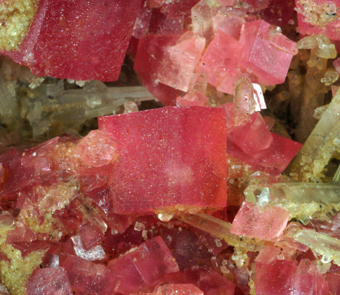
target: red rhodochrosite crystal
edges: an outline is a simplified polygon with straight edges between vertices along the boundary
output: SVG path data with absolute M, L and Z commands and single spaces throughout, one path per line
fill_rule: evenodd
M 217 30 L 214 38 L 203 55 L 199 65 L 198 70 L 207 74 L 209 78 L 209 83 L 217 87 L 218 91 L 223 91 L 229 93 L 233 93 L 233 88 L 234 84 L 242 75 L 244 71 L 240 71 L 239 66 L 240 58 L 244 48 L 241 43 L 221 30 Z
M 92 0 L 88 1 L 78 0 L 72 1 L 64 0 L 58 1 L 40 0 L 38 11 L 27 35 L 18 50 L 3 52 L 19 63 L 28 66 L 34 74 L 42 76 L 49 76 L 66 79 L 85 80 L 95 79 L 105 81 L 114 81 L 118 78 L 140 4 L 142 0 L 133 0 L 129 1 L 121 0 L 110 1 L 102 0 Z
M 271 1 L 270 6 L 265 9 L 263 13 L 263 16 L 264 20 L 273 25 L 282 26 L 295 22 L 295 15 L 296 13 L 294 9 L 295 7 L 295 1 L 293 0 L 281 0 L 277 1 Z
M 187 91 L 194 71 L 204 49 L 205 43 L 205 39 L 194 35 L 189 31 L 181 36 L 173 35 L 165 35 L 161 36 L 153 35 L 148 35 L 140 40 L 135 61 L 134 68 L 140 75 L 144 84 L 148 89 L 152 93 L 166 105 L 169 105 L 179 95 L 173 96 L 177 93 L 176 89 Z M 175 89 L 169 88 L 169 86 Z
M 240 42 L 244 46 L 245 50 L 243 52 L 241 59 L 241 64 L 247 69 L 253 72 L 258 77 L 260 82 L 266 85 L 270 85 L 279 84 L 284 82 L 292 59 L 291 47 L 296 44 L 280 33 L 276 42 L 283 43 L 281 39 L 287 41 L 288 52 L 286 52 L 284 48 L 277 47 L 275 43 L 271 42 L 270 29 L 270 24 L 262 20 L 250 22 L 244 24 L 241 31 Z
M 249 116 L 249 121 L 245 122 L 245 124 L 232 128 L 229 133 L 228 138 L 236 144 L 243 152 L 247 153 L 251 153 L 266 149 L 270 146 L 273 140 L 273 137 L 261 115 L 256 112 Z
M 180 94 L 179 90 L 175 89 L 157 81 L 157 74 L 158 68 L 161 64 L 167 48 L 175 45 L 177 40 L 180 39 L 178 35 L 173 36 L 169 35 L 161 36 L 147 35 L 139 41 L 138 48 L 134 65 L 134 68 L 140 76 L 144 86 L 158 99 L 165 105 L 171 105 L 175 101 L 176 97 Z
M 226 142 L 225 113 L 223 109 L 199 107 L 168 107 L 135 113 L 103 117 L 99 121 L 99 128 L 106 131 L 115 139 L 124 145 L 125 151 L 118 163 L 117 170 L 112 174 L 111 183 L 115 212 L 120 214 L 149 212 L 155 210 L 174 210 L 180 208 L 197 211 L 207 207 L 214 208 L 223 208 L 226 204 L 226 167 L 225 163 L 226 159 L 225 146 Z
M 280 237 L 287 224 L 289 217 L 289 212 L 282 208 L 274 206 L 270 206 L 263 208 L 261 208 L 249 202 L 244 202 L 241 207 L 234 219 L 230 231 L 238 235 L 252 237 L 256 237 L 265 240 L 274 240 Z
M 113 280 L 114 277 L 117 281 L 116 285 L 110 284 L 107 287 L 107 291 L 111 290 L 125 294 L 129 294 L 132 292 L 137 292 L 142 288 L 151 284 L 156 283 L 160 280 L 163 275 L 178 271 L 178 266 L 162 238 L 158 236 L 144 243 L 137 248 L 131 250 L 127 253 L 117 259 L 111 260 L 108 265 L 109 271 L 109 280 Z
M 194 285 L 204 292 L 204 294 L 213 295 L 219 295 L 223 294 L 228 295 L 233 295 L 235 291 L 235 284 L 230 281 L 223 276 L 209 268 L 205 267 L 200 267 L 198 266 L 193 268 L 185 270 L 186 271 L 172 273 L 164 276 L 163 280 L 167 282 L 179 284 L 192 284 Z
M 16 242 L 31 242 L 35 240 L 36 240 L 36 236 L 32 230 L 26 224 L 22 222 L 17 222 L 15 226 L 15 229 L 12 230 L 7 233 L 6 243 L 11 244 L 12 244 Z
M 337 295 L 340 294 L 340 274 L 338 273 L 328 273 L 330 274 L 326 274 L 325 278 L 328 284 L 330 292 Z
M 228 139 L 227 152 L 239 158 L 249 164 L 255 169 L 258 170 L 263 171 L 274 176 L 279 175 L 288 165 L 301 148 L 302 144 L 291 140 L 276 134 L 272 133 L 273 140 L 270 146 L 266 149 L 260 151 L 254 152 L 247 154 L 237 147 L 235 143 L 232 140 Z
M 292 289 L 297 294 L 317 294 L 326 295 L 330 294 L 328 286 L 324 277 L 319 272 L 316 266 L 308 259 L 302 259 L 297 266 L 297 260 L 292 261 L 282 260 L 267 261 L 267 263 L 261 262 L 256 262 L 255 285 L 256 293 L 265 295 L 274 294 L 279 294 L 281 295 L 290 294 Z
M 266 264 L 258 262 L 256 263 L 255 282 L 255 287 L 256 293 L 266 295 L 270 295 L 274 294 L 283 295 L 290 294 L 290 291 L 293 290 L 294 280 L 294 275 L 297 269 L 297 261 L 275 260 Z
M 58 267 L 60 268 L 50 268 L 36 269 L 31 276 L 29 281 L 26 287 L 28 295 L 54 295 L 56 294 L 71 295 L 73 294 L 67 274 L 64 268 Z
M 66 271 L 69 278 L 72 289 L 83 292 L 87 294 L 104 294 L 105 289 L 107 281 L 108 268 L 102 264 L 98 264 L 90 262 L 74 256 L 69 255 L 62 265 Z

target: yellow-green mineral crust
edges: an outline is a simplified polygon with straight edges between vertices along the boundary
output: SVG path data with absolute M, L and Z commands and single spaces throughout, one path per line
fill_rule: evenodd
M 38 5 L 40 0 L 7 0 L 0 3 L 0 50 L 3 51 L 17 50 L 19 46 L 25 38 L 28 32 L 36 14 L 38 9 Z

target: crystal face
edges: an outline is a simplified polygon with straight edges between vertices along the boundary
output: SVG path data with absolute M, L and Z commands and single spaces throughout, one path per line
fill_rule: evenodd
M 339 18 L 339 2 L 330 0 L 244 0 L 144 0 L 36 1 L 0 0 L 0 226 L 0 294 L 26 295 L 31 294 L 115 294 L 119 295 L 156 294 L 238 295 L 263 294 L 340 294 L 340 162 L 339 105 L 340 99 Z
M 173 211 L 182 210 L 195 212 L 207 207 L 222 208 L 226 205 L 226 140 L 225 113 L 222 109 L 197 107 L 168 107 L 160 109 L 128 114 L 99 118 L 99 128 L 123 144 L 126 152 L 122 155 L 117 164 L 117 169 L 110 180 L 110 184 L 113 195 L 113 205 L 117 213 L 124 214 L 146 212 L 151 210 L 166 211 Z M 156 186 L 154 183 L 156 178 L 159 182 Z
M 17 50 L 4 48 L 3 53 L 11 57 L 17 62 L 30 68 L 33 73 L 40 76 L 51 76 L 64 79 L 85 80 L 96 79 L 94 80 L 111 81 L 117 79 L 131 35 L 141 0 L 123 1 L 71 1 L 56 1 L 45 0 L 41 1 L 26 1 L 33 3 L 25 6 L 39 6 L 32 23 L 28 25 L 29 29 Z M 13 7 L 18 6 L 15 1 L 4 1 Z

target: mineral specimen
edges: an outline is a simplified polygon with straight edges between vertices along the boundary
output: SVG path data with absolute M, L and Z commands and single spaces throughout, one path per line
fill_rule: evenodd
M 244 295 L 253 294 L 340 294 L 340 210 L 339 89 L 339 6 L 337 1 L 313 0 L 280 1 L 264 0 L 155 0 L 37 1 L 0 0 L 0 50 L 5 56 L 0 58 L 0 294 L 93 294 L 151 294 Z

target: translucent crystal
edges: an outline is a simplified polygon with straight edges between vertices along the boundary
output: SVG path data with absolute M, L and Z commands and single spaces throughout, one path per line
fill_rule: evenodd
M 71 239 L 73 243 L 75 252 L 77 256 L 85 260 L 89 261 L 93 261 L 102 260 L 106 258 L 106 255 L 104 250 L 102 246 L 98 245 L 88 250 L 87 251 L 84 247 L 80 236 L 72 236 Z
M 328 105 L 324 105 L 319 107 L 314 110 L 313 118 L 318 119 L 316 120 L 320 120 L 322 116 L 325 112 L 327 109 L 329 105 L 327 104 Z
M 308 223 L 310 218 L 317 218 L 323 220 L 328 220 L 330 215 L 334 215 L 335 210 L 340 210 L 340 187 L 338 184 L 328 183 L 306 183 L 293 182 L 289 183 L 281 183 L 268 185 L 267 187 L 263 187 L 252 185 L 248 186 L 244 193 L 247 200 L 256 204 L 261 204 L 275 206 L 279 206 L 286 209 L 290 212 L 290 218 L 295 218 L 299 220 L 304 224 Z M 263 195 L 269 196 L 269 201 L 263 204 Z
M 212 39 L 213 35 L 213 26 L 211 10 L 210 6 L 203 0 L 202 0 L 196 4 L 191 10 L 192 21 L 193 29 L 194 34 L 205 38 L 208 42 Z
M 245 237 L 240 237 L 230 232 L 231 226 L 230 222 L 226 222 L 212 216 L 206 214 L 200 213 L 201 214 L 189 215 L 181 215 L 181 219 L 185 222 L 197 228 L 209 233 L 214 236 L 224 240 L 230 245 L 237 247 L 244 248 L 250 251 L 259 251 L 263 246 L 263 242 Z
M 330 237 L 324 234 L 318 233 L 314 231 L 310 230 L 302 230 L 297 233 L 294 237 L 297 241 L 307 246 L 320 255 L 322 255 L 324 262 L 328 261 L 328 262 L 332 261 L 340 267 L 340 240 Z
M 207 207 L 224 207 L 226 198 L 225 175 L 226 171 L 219 168 L 226 169 L 225 161 L 226 129 L 225 111 L 218 108 L 198 107 L 169 107 L 113 116 L 99 118 L 100 130 L 109 133 L 111 137 L 124 145 L 124 152 L 117 163 L 118 167 L 113 174 L 110 183 L 112 187 L 114 211 L 121 214 L 148 212 L 155 210 L 157 214 L 165 212 L 172 213 L 181 210 L 198 212 Z M 157 179 L 158 184 L 156 186 L 154 180 Z
M 316 36 L 308 36 L 301 39 L 297 42 L 296 47 L 299 49 L 312 49 L 318 46 L 318 43 L 315 37 Z
M 191 79 L 194 71 L 204 50 L 206 41 L 204 38 L 196 36 L 190 31 L 188 31 L 181 36 L 173 46 L 168 46 L 165 50 L 165 55 L 160 62 L 157 72 L 155 74 L 158 81 L 164 84 L 183 91 L 188 91 Z
M 321 82 L 326 84 L 325 85 L 325 86 L 329 86 L 338 80 L 339 76 L 339 75 L 336 70 L 332 69 L 328 69 L 326 73 L 325 74 L 324 78 L 321 79 Z
M 254 237 L 264 240 L 273 240 L 278 239 L 282 235 L 283 231 L 287 224 L 290 215 L 288 211 L 282 208 L 276 206 L 272 206 L 262 207 L 254 205 L 253 203 L 243 202 L 243 203 L 240 209 L 237 213 L 232 223 L 231 227 L 230 232 L 241 236 Z
M 62 294 L 69 295 L 73 294 L 69 280 L 66 271 L 61 266 L 57 268 L 48 268 L 36 269 L 33 273 L 28 282 L 26 286 L 27 292 L 28 295 L 43 295 Z
M 21 114 L 22 118 L 28 120 L 32 126 L 34 137 L 44 134 L 54 127 L 54 131 L 59 129 L 60 133 L 64 132 L 69 128 L 75 128 L 81 125 L 87 120 L 98 116 L 111 114 L 119 111 L 123 104 L 155 99 L 143 86 L 123 87 L 108 87 L 103 83 L 99 81 L 92 81 L 85 84 L 84 88 L 80 89 L 71 89 L 65 90 L 63 82 L 52 81 L 51 83 L 44 84 L 38 87 L 33 97 L 24 101 Z
M 297 155 L 292 164 L 291 172 L 296 173 L 298 178 L 303 181 L 314 180 L 318 179 L 323 176 L 324 169 L 335 153 L 339 151 L 339 147 L 334 142 L 340 138 L 340 94 L 338 92 L 329 105 L 302 148 Z M 306 158 L 311 159 L 310 161 L 305 161 Z
M 247 121 L 248 116 L 255 112 L 257 105 L 254 96 L 254 89 L 252 84 L 248 78 L 243 77 L 237 81 L 235 85 L 234 92 L 234 99 L 235 107 L 233 115 L 236 126 L 241 125 L 246 119 Z
M 105 294 L 105 289 L 106 285 L 110 282 L 107 277 L 108 271 L 107 267 L 102 264 L 97 264 L 87 261 L 75 256 L 69 255 L 62 265 L 66 271 L 69 278 L 72 289 L 83 293 L 94 294 Z
M 137 112 L 138 110 L 138 106 L 135 102 L 129 101 L 125 103 L 124 106 L 124 113 L 128 113 Z
M 319 35 L 308 36 L 298 41 L 297 46 L 298 49 L 311 49 L 311 54 L 307 64 L 311 67 L 316 66 L 320 71 L 325 67 L 323 59 L 331 59 L 337 57 L 337 52 L 334 44 L 332 44 L 328 37 L 319 34 Z

